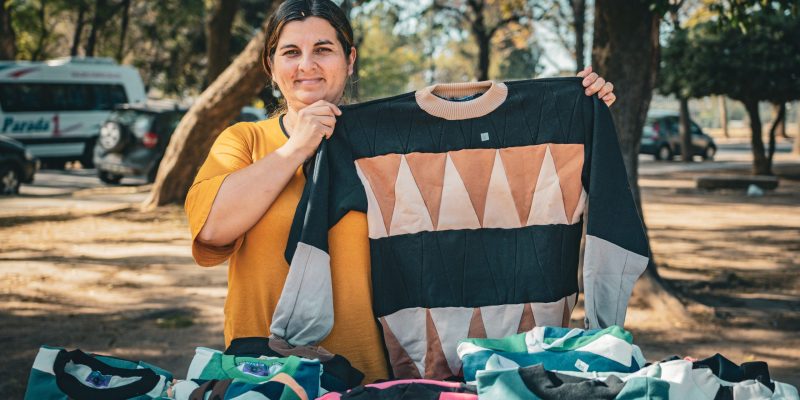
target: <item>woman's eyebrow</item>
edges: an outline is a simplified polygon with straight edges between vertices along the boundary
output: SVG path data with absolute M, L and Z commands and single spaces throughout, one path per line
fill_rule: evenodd
M 282 46 L 281 45 L 280 49 L 293 48 L 298 48 L 298 46 L 294 44 L 287 44 Z
M 325 39 L 320 39 L 314 44 L 317 45 L 331 45 L 334 43 L 329 40 Z

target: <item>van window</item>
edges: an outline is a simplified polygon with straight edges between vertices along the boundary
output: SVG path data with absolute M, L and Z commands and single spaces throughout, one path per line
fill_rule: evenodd
M 0 83 L 0 108 L 6 112 L 36 112 L 69 111 L 103 111 L 112 110 L 116 104 L 126 103 L 128 99 L 124 87 L 120 84 L 43 83 L 21 83 Z

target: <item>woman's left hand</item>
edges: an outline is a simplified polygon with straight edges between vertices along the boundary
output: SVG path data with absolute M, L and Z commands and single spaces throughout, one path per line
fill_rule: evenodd
M 592 67 L 588 65 L 585 69 L 577 74 L 578 77 L 583 77 L 582 85 L 586 88 L 585 93 L 588 97 L 595 94 L 610 107 L 615 102 L 616 98 L 615 94 L 612 92 L 614 87 L 612 83 L 607 81 L 594 72 L 592 72 Z

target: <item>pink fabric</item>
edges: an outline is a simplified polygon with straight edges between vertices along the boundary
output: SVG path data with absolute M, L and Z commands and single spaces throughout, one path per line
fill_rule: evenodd
M 395 380 L 372 384 L 364 385 L 367 387 L 372 387 L 380 389 L 386 389 L 397 385 L 417 383 L 418 384 L 426 384 L 444 387 L 457 388 L 461 386 L 462 383 L 441 381 L 425 379 L 405 379 L 401 380 Z M 479 399 L 477 395 L 466 393 L 459 393 L 445 392 L 440 395 L 439 400 L 472 400 Z M 318 398 L 318 400 L 337 400 L 341 398 L 341 393 L 330 392 Z

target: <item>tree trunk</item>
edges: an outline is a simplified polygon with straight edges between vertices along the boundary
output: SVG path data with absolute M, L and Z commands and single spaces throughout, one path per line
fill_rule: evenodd
M 167 148 L 149 197 L 143 204 L 144 210 L 170 203 L 183 202 L 190 186 L 199 168 L 205 159 L 211 146 L 218 135 L 239 112 L 241 108 L 260 92 L 268 82 L 261 65 L 260 58 L 265 39 L 264 25 L 261 30 L 251 40 L 243 51 L 231 64 L 200 96 L 180 122 L 175 131 Z
M 103 22 L 101 15 L 105 6 L 105 0 L 96 0 L 93 19 L 87 44 L 85 51 L 85 55 L 88 57 L 94 57 L 95 53 L 95 48 L 97 37 L 98 31 Z
M 32 61 L 36 61 L 40 59 L 44 51 L 45 41 L 48 34 L 47 30 L 46 19 L 46 0 L 40 0 L 40 7 L 37 13 L 39 20 L 40 30 L 40 34 L 37 42 L 37 46 L 32 55 Z
M 758 101 L 754 100 L 749 100 L 743 102 L 748 113 L 751 131 L 751 148 L 753 156 L 753 173 L 756 175 L 772 175 L 771 166 L 765 152 L 762 134 L 762 125 L 759 113 Z
M 575 34 L 575 49 L 576 73 L 578 73 L 584 69 L 585 65 L 584 60 L 585 44 L 584 40 L 585 26 L 586 0 L 570 0 L 570 4 L 573 14 L 573 27 Z
M 85 23 L 85 15 L 87 7 L 86 3 L 82 1 L 79 6 L 78 15 L 73 36 L 72 44 L 70 52 L 71 57 L 77 56 L 80 45 L 82 33 Z
M 0 60 L 15 60 L 17 51 L 16 44 L 16 35 L 12 25 L 12 21 L 13 3 L 7 1 L 3 1 L 0 5 Z
M 680 105 L 679 118 L 679 133 L 681 141 L 681 157 L 683 162 L 688 163 L 693 162 L 693 151 L 691 139 L 691 129 L 688 104 L 688 99 L 684 98 L 680 98 L 679 101 Z
M 785 102 L 780 104 L 776 104 L 777 110 L 769 132 L 769 144 L 767 157 L 770 170 L 773 163 L 774 155 L 776 148 L 776 137 L 782 126 L 785 126 L 786 109 Z
M 775 134 L 785 139 L 789 137 L 786 133 L 785 121 L 786 121 L 785 115 L 786 111 L 786 103 L 773 103 L 773 123 L 776 121 L 780 121 L 776 128 Z M 783 113 L 784 117 L 778 117 Z
M 719 109 L 720 117 L 720 125 L 724 135 L 727 139 L 731 136 L 729 134 L 728 123 L 728 116 L 726 98 L 723 96 L 718 96 Z
M 654 88 L 659 58 L 659 17 L 650 10 L 647 2 L 632 2 L 624 0 L 596 0 L 595 5 L 595 20 L 592 56 L 595 71 L 609 81 L 613 82 L 618 100 L 611 108 L 631 189 L 641 216 L 641 199 L 638 181 L 638 156 L 642 132 Z M 669 287 L 660 278 L 655 263 L 651 262 L 644 274 L 639 285 L 644 291 L 643 297 L 655 311 L 669 315 L 674 324 L 691 321 L 688 311 L 680 302 Z
M 119 46 L 116 55 L 116 59 L 118 63 L 122 63 L 124 55 L 125 38 L 126 38 L 128 28 L 129 16 L 131 0 L 122 0 L 122 17 L 120 31 L 120 35 Z
M 231 30 L 234 18 L 239 7 L 239 0 L 216 0 L 206 24 L 206 53 L 208 61 L 208 68 L 206 80 L 206 85 L 210 85 L 225 69 L 230 63 L 230 54 Z

